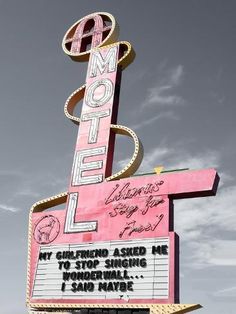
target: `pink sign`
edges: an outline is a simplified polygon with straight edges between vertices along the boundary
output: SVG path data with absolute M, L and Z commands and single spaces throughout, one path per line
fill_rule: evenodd
M 175 303 L 179 302 L 178 271 L 178 236 L 174 233 L 173 220 L 173 200 L 182 198 L 208 196 L 216 194 L 218 176 L 214 169 L 183 171 L 124 178 L 136 169 L 140 163 L 139 152 L 139 141 L 134 132 L 125 127 L 115 125 L 117 116 L 121 70 L 126 66 L 124 62 L 130 52 L 130 44 L 125 42 L 117 43 L 103 47 L 104 43 L 114 30 L 114 26 L 108 26 L 104 13 L 91 15 L 74 24 L 64 38 L 65 48 L 68 54 L 74 59 L 86 56 L 85 42 L 90 37 L 92 44 L 85 86 L 75 91 L 69 98 L 65 107 L 66 114 L 73 122 L 80 124 L 68 193 L 41 202 L 34 206 L 30 216 L 29 241 L 29 259 L 27 301 L 30 307 L 74 307 L 84 304 L 120 304 Z M 112 175 L 112 167 L 115 133 L 127 134 L 135 140 L 135 152 L 128 166 L 117 174 Z M 67 203 L 64 210 L 56 210 L 42 211 L 56 204 L 60 198 Z M 80 119 L 73 115 L 73 110 L 78 101 L 83 98 L 83 105 Z M 98 37 L 97 27 L 100 32 Z

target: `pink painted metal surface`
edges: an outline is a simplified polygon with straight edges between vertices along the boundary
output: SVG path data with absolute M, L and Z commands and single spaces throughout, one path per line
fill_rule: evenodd
M 62 305 L 69 304 L 92 303 L 96 304 L 103 303 L 141 303 L 174 303 L 179 302 L 179 293 L 178 280 L 179 276 L 178 263 L 178 237 L 173 231 L 173 199 L 208 196 L 216 194 L 218 179 L 216 171 L 212 169 L 186 171 L 131 177 L 116 181 L 106 182 L 105 178 L 111 175 L 114 144 L 114 135 L 110 130 L 110 125 L 116 123 L 120 78 L 120 70 L 118 66 L 119 52 L 119 44 L 93 50 L 90 57 L 86 81 L 86 87 L 80 122 L 80 126 L 76 143 L 75 154 L 65 210 L 56 210 L 45 212 L 32 212 L 32 234 L 30 234 L 30 270 L 29 297 L 31 305 L 38 304 L 53 304 Z M 81 299 L 66 297 L 62 287 L 61 297 L 45 298 L 42 291 L 42 297 L 33 297 L 34 284 L 38 267 L 41 249 L 45 246 L 49 249 L 61 245 L 93 244 L 116 241 L 127 241 L 127 245 L 133 241 L 140 240 L 157 239 L 163 237 L 169 238 L 168 267 L 168 296 L 164 298 L 133 298 L 126 300 L 117 297 L 106 299 L 87 298 Z M 77 29 L 72 44 L 72 51 L 80 51 L 85 27 L 89 21 L 85 20 Z M 94 19 L 95 23 L 94 28 L 100 30 L 92 38 L 92 47 L 96 46 L 96 39 L 100 44 L 103 25 L 99 17 Z
M 178 245 L 175 246 L 173 229 L 172 212 L 173 208 L 172 203 L 172 199 L 193 196 L 212 195 L 215 193 L 215 183 L 217 179 L 217 175 L 214 169 L 187 171 L 167 174 L 138 177 L 134 177 L 112 182 L 107 182 L 86 186 L 81 186 L 79 190 L 79 198 L 78 205 L 76 209 L 75 222 L 97 220 L 97 230 L 92 232 L 64 233 L 66 214 L 66 210 L 51 211 L 47 213 L 59 221 L 60 229 L 55 239 L 50 242 L 54 245 L 67 243 L 71 244 L 117 240 L 124 240 L 154 238 L 164 236 L 170 236 L 171 240 L 170 261 L 170 270 L 169 297 L 166 299 L 154 299 L 148 300 L 138 299 L 132 299 L 128 302 L 143 303 L 143 302 L 164 303 L 173 303 L 178 302 Z M 40 244 L 35 235 L 32 239 L 33 243 L 31 255 L 31 292 L 40 248 Z M 37 230 L 38 223 L 45 217 L 45 212 L 33 214 L 34 235 Z M 63 298 L 54 301 L 60 303 L 82 303 L 86 300 L 75 300 Z M 87 303 L 100 302 L 111 303 L 115 300 L 89 300 L 88 298 Z M 46 303 L 50 301 L 39 299 L 32 299 L 31 302 L 36 303 L 41 302 Z M 125 301 L 116 299 L 115 302 L 121 303 Z
M 92 38 L 91 48 L 93 48 L 97 46 L 102 42 L 103 26 L 103 21 L 101 17 L 102 16 L 96 15 L 93 19 L 89 18 L 90 19 L 85 19 L 82 23 L 78 25 L 75 31 L 74 35 L 72 39 L 71 51 L 74 52 L 82 52 L 86 50 L 86 48 L 85 43 L 83 47 L 83 45 L 82 40 L 87 37 L 91 36 Z M 87 25 L 87 31 L 85 35 L 86 27 Z
M 98 169 L 91 169 L 85 170 L 83 176 L 90 175 L 90 176 L 98 174 L 102 176 L 102 182 L 106 176 L 111 175 L 112 160 L 114 144 L 114 136 L 110 131 L 110 127 L 111 123 L 116 123 L 119 91 L 117 84 L 119 80 L 119 69 L 117 69 L 117 65 L 119 52 L 119 44 L 113 48 L 115 64 L 110 72 L 105 71 L 101 74 L 97 69 L 97 75 L 92 77 L 91 75 L 92 61 L 95 59 L 94 54 L 91 55 L 88 67 L 86 82 L 85 96 L 81 114 L 81 120 L 75 150 L 75 155 L 80 152 L 86 150 L 92 150 L 98 148 L 104 148 L 104 153 L 97 155 L 85 157 L 87 158 L 87 162 L 92 161 L 102 161 L 102 166 Z M 101 57 L 105 59 L 110 49 L 108 48 L 102 48 L 98 50 Z M 74 185 L 71 180 L 69 187 L 69 194 L 73 189 Z M 90 135 L 94 130 L 94 135 L 91 140 Z M 97 125 L 93 126 L 93 120 L 96 120 Z

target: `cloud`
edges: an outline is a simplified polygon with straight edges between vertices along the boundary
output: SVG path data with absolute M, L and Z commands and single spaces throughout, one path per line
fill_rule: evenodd
M 166 146 L 162 145 L 151 150 L 145 154 L 141 165 L 137 172 L 137 173 L 141 173 L 154 172 L 154 168 L 160 165 L 164 167 L 164 170 L 180 169 L 185 168 L 193 169 L 212 168 L 218 168 L 220 163 L 220 157 L 218 152 L 213 150 L 208 150 L 203 153 L 193 154 L 187 152 L 183 147 L 184 143 L 180 144 L 177 143 L 170 148 Z M 116 169 L 121 169 L 125 167 L 130 161 L 130 157 L 126 157 L 118 162 Z M 231 177 L 228 175 L 224 174 L 224 178 L 229 180 Z
M 172 111 L 165 111 L 167 112 L 163 112 L 149 119 L 143 120 L 141 123 L 131 126 L 131 129 L 136 130 L 137 130 L 145 126 L 150 125 L 158 120 L 163 119 L 168 119 L 179 120 L 179 117 Z
M 236 300 L 235 301 L 236 290 L 236 286 L 231 287 L 222 289 L 221 289 L 213 293 L 213 296 L 223 298 L 234 297 L 235 302 Z
M 13 214 L 19 211 L 24 210 L 28 208 L 34 203 L 39 200 L 60 193 L 65 190 L 67 180 L 63 180 L 55 171 L 41 171 L 38 173 L 24 171 L 8 169 L 2 170 L 0 168 L 0 173 L 1 193 L 0 214 L 9 213 Z
M 208 150 L 203 153 L 199 153 L 194 155 L 186 152 L 181 144 L 179 147 L 178 142 L 176 145 L 171 147 L 171 148 L 164 146 L 157 147 L 145 154 L 143 162 L 138 172 L 149 172 L 153 170 L 155 166 L 162 165 L 166 170 L 173 169 L 179 169 L 184 168 L 197 169 L 211 167 L 219 167 L 219 153 L 212 150 Z
M 183 247 L 187 248 L 188 256 L 186 266 L 192 268 L 199 269 L 212 266 L 236 266 L 236 244 L 235 240 L 236 224 L 236 185 L 227 185 L 232 182 L 231 177 L 223 175 L 223 185 L 222 182 L 215 197 L 199 198 L 193 199 L 177 200 L 174 202 L 175 220 L 175 231 L 180 235 L 182 244 Z
M 183 79 L 184 71 L 182 65 L 176 65 L 178 66 L 168 69 L 161 67 L 159 70 L 159 72 L 156 85 L 148 89 L 146 99 L 142 105 L 142 109 L 151 106 L 168 106 L 179 105 L 184 103 L 184 99 L 176 93 L 174 91 L 181 83 Z
M 153 168 L 158 164 L 155 164 L 155 161 L 158 160 L 164 160 L 165 156 L 169 155 L 171 150 L 166 147 L 159 147 L 159 149 L 153 149 L 150 153 L 146 154 L 144 159 L 140 167 L 138 172 L 146 172 L 151 170 L 152 172 Z M 129 163 L 130 159 L 131 158 L 125 158 L 119 161 L 118 162 L 118 166 L 119 168 L 123 168 Z
M 212 266 L 236 266 L 236 244 L 234 240 L 225 240 L 207 239 L 203 239 L 200 237 L 198 241 L 191 243 L 192 249 L 191 256 L 188 261 L 188 267 L 196 269 L 201 269 Z
M 34 192 L 31 187 L 26 185 L 25 186 L 21 186 L 18 190 L 17 192 L 16 190 L 15 196 L 24 196 L 22 197 L 28 196 L 35 197 L 39 197 L 39 192 L 38 194 L 35 190 Z
M 176 152 L 175 150 L 175 157 L 171 160 L 170 161 L 170 165 L 175 168 L 183 168 L 196 169 L 212 167 L 218 167 L 220 159 L 219 154 L 217 151 L 211 150 L 207 150 L 207 151 L 193 155 L 189 153 L 183 152 Z
M 19 211 L 19 208 L 18 208 L 4 204 L 0 204 L 0 210 L 2 211 L 15 212 Z
M 181 200 L 174 202 L 176 203 L 175 207 L 181 217 L 181 220 L 177 220 L 177 227 L 179 231 L 183 234 L 185 239 L 188 240 L 188 232 L 189 232 L 193 241 L 194 238 L 191 233 L 196 230 L 201 230 L 201 234 L 207 237 L 212 237 L 212 230 L 203 229 L 209 225 L 215 230 L 219 230 L 223 231 L 234 232 L 236 231 L 236 185 L 231 186 L 219 188 L 218 192 L 216 197 L 203 198 L 197 199 L 193 199 Z M 214 234 L 215 238 L 221 239 L 222 234 Z

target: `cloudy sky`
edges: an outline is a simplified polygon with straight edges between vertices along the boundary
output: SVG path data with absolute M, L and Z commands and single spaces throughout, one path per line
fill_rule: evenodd
M 27 226 L 29 209 L 34 202 L 67 190 L 71 168 L 77 129 L 63 114 L 64 102 L 70 94 L 84 83 L 87 65 L 71 61 L 61 50 L 61 41 L 65 32 L 75 21 L 92 12 L 107 11 L 115 16 L 120 26 L 120 39 L 130 41 L 137 54 L 135 62 L 123 72 L 118 123 L 133 128 L 141 139 L 145 150 L 145 157 L 139 172 L 150 172 L 156 165 L 163 165 L 165 169 L 186 168 L 194 169 L 216 167 L 222 180 L 216 197 L 175 201 L 175 230 L 179 234 L 181 243 L 181 303 L 200 303 L 205 307 L 198 313 L 207 314 L 235 314 L 236 298 L 236 171 L 234 165 L 236 154 L 235 140 L 236 132 L 235 43 L 236 21 L 235 17 L 236 1 L 212 0 L 149 0 L 111 1 L 61 0 L 40 1 L 24 0 L 0 0 L 0 90 L 1 100 L 0 133 L 1 152 L 0 157 L 0 217 L 1 257 L 0 262 L 1 294 L 1 314 L 26 314 L 25 304 L 27 249 Z M 118 139 L 114 168 L 119 169 L 132 152 L 132 146 L 128 140 Z

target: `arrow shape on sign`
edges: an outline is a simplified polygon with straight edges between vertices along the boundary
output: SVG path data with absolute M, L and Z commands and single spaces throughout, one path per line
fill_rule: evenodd
M 163 171 L 164 167 L 162 166 L 158 166 L 154 168 L 155 173 L 158 174 L 159 174 Z

